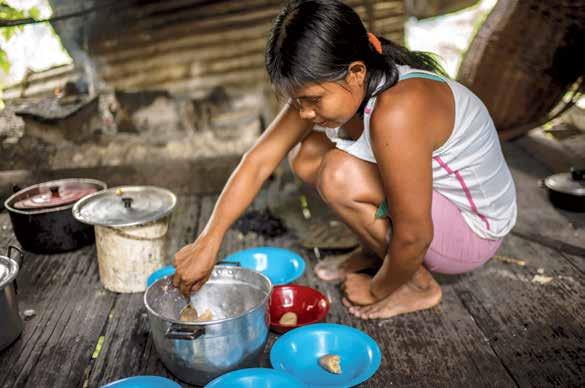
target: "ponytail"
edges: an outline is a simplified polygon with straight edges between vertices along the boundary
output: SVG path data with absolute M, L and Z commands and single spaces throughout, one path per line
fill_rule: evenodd
M 378 37 L 382 45 L 383 54 L 388 61 L 400 65 L 407 65 L 414 68 L 431 72 L 447 77 L 449 77 L 437 60 L 435 55 L 431 53 L 418 51 L 412 51 L 383 37 L 379 36 Z

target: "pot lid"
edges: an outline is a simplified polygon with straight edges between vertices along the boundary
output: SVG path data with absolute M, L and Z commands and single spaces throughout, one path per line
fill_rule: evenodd
M 98 180 L 82 178 L 70 178 L 50 181 L 33 185 L 20 190 L 12 195 L 4 201 L 4 207 L 12 212 L 29 215 L 43 213 L 47 213 L 73 207 L 74 203 L 78 202 L 79 197 L 107 188 L 106 183 Z M 42 199 L 37 196 L 51 197 L 55 194 L 50 190 L 56 191 L 55 187 L 58 187 L 58 196 L 63 198 L 55 198 L 53 199 L 47 198 Z M 27 207 L 27 203 L 32 207 Z M 18 207 L 14 205 L 18 203 Z
M 579 176 L 575 172 L 571 173 L 561 173 L 550 176 L 546 178 L 544 182 L 547 187 L 552 190 L 563 193 L 572 195 L 585 197 L 585 180 L 581 179 L 575 179 Z
M 81 181 L 75 181 L 65 180 L 63 181 L 54 181 L 39 185 L 38 189 L 39 193 L 30 197 L 18 201 L 14 203 L 13 207 L 17 209 L 42 209 L 72 204 L 85 196 L 96 192 L 97 188 L 93 185 L 88 184 Z
M 73 208 L 73 214 L 76 219 L 84 223 L 101 226 L 118 227 L 136 226 L 157 220 L 171 213 L 176 204 L 176 196 L 170 191 L 162 188 L 151 186 L 123 186 L 101 191 L 88 196 L 77 202 Z
M 1 289 L 15 278 L 18 272 L 19 268 L 18 263 L 14 260 L 10 258 L 4 256 L 0 256 L 0 289 Z

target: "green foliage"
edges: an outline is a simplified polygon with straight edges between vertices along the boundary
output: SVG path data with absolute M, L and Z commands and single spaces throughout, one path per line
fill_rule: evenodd
M 33 7 L 27 10 L 23 10 L 17 9 L 6 3 L 5 0 L 0 0 L 0 20 L 10 20 L 30 18 L 39 20 L 40 16 L 39 8 Z M 10 63 L 7 55 L 1 44 L 10 40 L 13 36 L 24 28 L 24 26 L 18 26 L 4 27 L 0 28 L 0 36 L 3 38 L 0 42 L 0 68 L 6 73 L 8 73 L 10 69 Z
M 28 10 L 28 16 L 32 18 L 37 20 L 40 19 L 40 11 L 37 7 L 33 7 Z
M 2 49 L 0 47 L 0 68 L 6 73 L 8 73 L 10 69 L 10 66 L 6 52 Z
M 8 19 L 10 20 L 23 18 L 27 17 L 25 11 L 14 8 L 5 1 L 1 0 L 3 1 L 0 1 L 0 17 L 3 19 Z

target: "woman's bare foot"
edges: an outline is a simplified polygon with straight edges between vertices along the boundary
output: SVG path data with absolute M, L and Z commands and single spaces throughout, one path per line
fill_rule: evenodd
M 436 305 L 440 302 L 442 296 L 442 292 L 439 285 L 425 268 L 421 267 L 413 277 L 412 280 L 387 297 L 375 303 L 365 306 L 357 306 L 353 304 L 345 298 L 343 300 L 344 305 L 348 308 L 350 313 L 359 318 L 364 319 L 380 319 L 393 317 L 397 315 L 430 308 Z
M 374 254 L 360 247 L 346 255 L 334 256 L 326 258 L 317 264 L 314 269 L 315 274 L 322 280 L 327 281 L 334 281 L 343 280 L 348 273 L 353 273 L 381 265 L 381 260 Z

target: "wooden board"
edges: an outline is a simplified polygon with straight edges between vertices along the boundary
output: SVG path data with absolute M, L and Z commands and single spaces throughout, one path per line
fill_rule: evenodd
M 585 275 L 560 253 L 533 242 L 510 236 L 506 240 L 499 253 L 507 256 L 521 258 L 527 262 L 526 266 L 504 263 L 493 260 L 482 269 L 462 278 L 455 288 L 462 302 L 484 334 L 488 343 L 519 386 L 584 386 L 585 375 L 580 367 L 585 360 L 585 337 L 583 331 L 585 320 Z M 539 283 L 535 279 L 539 269 L 552 280 L 546 284 Z
M 3 367 L 0 373 L 0 386 L 11 387 L 25 386 L 50 387 L 82 386 L 85 371 L 101 331 L 106 323 L 109 312 L 115 301 L 115 294 L 106 291 L 99 285 L 97 262 L 93 245 L 71 253 L 55 255 L 38 255 L 30 253 L 26 254 L 24 266 L 18 277 L 18 300 L 21 313 L 28 309 L 33 309 L 37 312 L 33 318 L 24 322 L 24 331 L 18 340 L 0 354 L 0 363 Z M 2 225 L 2 249 L 9 243 L 15 243 L 8 216 L 5 212 L 0 214 L 0 225 Z
M 548 201 L 546 189 L 539 187 L 539 181 L 552 173 L 545 166 L 545 165 L 534 159 L 524 150 L 512 143 L 505 143 L 503 149 L 512 171 L 516 186 L 518 205 L 519 210 L 515 232 L 538 239 L 542 236 L 546 240 L 554 240 L 577 247 L 585 248 L 585 224 L 582 213 L 567 212 L 556 208 Z
M 167 250 L 167 263 L 171 264 L 177 251 L 187 244 L 193 242 L 195 237 L 199 222 L 199 215 L 201 203 L 201 197 L 197 195 L 193 194 L 191 195 L 179 195 L 177 198 L 177 205 L 173 212 L 168 233 L 170 238 Z

